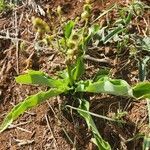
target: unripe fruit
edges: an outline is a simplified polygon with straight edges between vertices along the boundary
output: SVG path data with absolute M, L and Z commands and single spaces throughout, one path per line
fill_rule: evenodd
M 92 9 L 90 4 L 85 4 L 83 7 L 83 11 L 87 11 L 89 14 L 91 10 Z
M 83 19 L 86 19 L 90 16 L 88 12 L 86 11 L 84 11 L 81 15 L 82 20 Z
M 32 22 L 34 27 L 37 29 L 39 33 L 43 33 L 47 32 L 47 34 L 50 30 L 50 27 L 49 26 L 45 21 L 40 18 L 36 18 L 32 17 Z
M 72 40 L 75 41 L 79 40 L 79 35 L 77 34 L 73 34 L 72 36 Z
M 74 49 L 76 45 L 73 41 L 69 41 L 71 42 L 68 42 L 67 46 L 71 49 Z
M 74 51 L 70 49 L 67 51 L 67 55 L 69 56 L 73 56 L 74 55 Z

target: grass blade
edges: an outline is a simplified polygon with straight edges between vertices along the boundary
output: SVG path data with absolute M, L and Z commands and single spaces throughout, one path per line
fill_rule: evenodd
M 117 34 L 118 34 L 124 31 L 125 29 L 121 27 L 118 27 L 112 31 L 105 37 L 103 41 L 104 43 L 105 44 Z
M 103 139 L 100 134 L 99 131 L 98 131 L 96 126 L 90 114 L 82 111 L 78 110 L 78 112 L 85 120 L 87 124 L 89 129 L 91 129 L 92 133 L 93 131 L 94 138 L 92 140 L 98 147 L 99 150 L 111 150 L 111 148 L 109 144 L 109 143 L 104 140 Z M 86 110 L 84 111 L 89 111 L 89 102 L 85 100 L 80 100 L 80 104 L 79 109 Z
M 105 116 L 94 113 L 93 113 L 89 111 L 88 111 L 78 108 L 68 105 L 65 106 L 68 107 L 72 109 L 81 111 L 82 112 L 90 114 L 92 116 L 102 119 L 114 122 L 122 123 L 126 123 L 120 120 L 116 120 Z
M 98 20 L 109 12 L 116 7 L 116 4 L 112 6 L 107 10 L 105 11 L 92 22 L 92 24 Z

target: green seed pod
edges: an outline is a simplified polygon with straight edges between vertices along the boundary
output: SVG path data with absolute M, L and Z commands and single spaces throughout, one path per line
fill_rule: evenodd
M 54 36 L 52 35 L 46 35 L 44 39 L 43 40 L 45 44 L 50 45 L 50 44 L 54 38 Z
M 74 51 L 71 49 L 70 48 L 67 52 L 67 56 L 73 56 L 74 55 Z
M 75 23 L 77 24 L 79 22 L 80 18 L 78 17 L 75 18 Z
M 26 43 L 24 41 L 20 43 L 20 49 L 21 51 L 25 51 L 25 50 L 27 47 Z
M 92 8 L 90 4 L 85 4 L 83 7 L 83 11 L 88 11 L 86 12 L 90 13 Z
M 79 35 L 75 33 L 75 34 L 72 35 L 71 38 L 73 41 L 78 41 L 79 39 Z
M 79 51 L 76 47 L 75 49 L 69 49 L 67 52 L 67 56 L 71 57 L 72 58 L 77 56 L 78 53 L 79 55 Z
M 74 49 L 76 47 L 76 43 L 72 41 L 69 41 L 67 44 L 67 45 L 70 49 Z
M 36 18 L 32 17 L 32 21 L 33 25 L 37 30 L 39 33 L 46 33 L 50 32 L 50 28 L 48 24 L 46 22 L 40 18 Z
M 81 15 L 82 20 L 83 19 L 85 19 L 89 18 L 90 14 L 86 11 L 84 11 Z

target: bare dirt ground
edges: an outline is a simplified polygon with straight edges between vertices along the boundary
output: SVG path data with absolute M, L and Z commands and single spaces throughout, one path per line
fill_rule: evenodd
M 15 7 L 14 10 L 8 11 L 0 15 L 0 35 L 5 36 L 9 30 L 11 39 L 0 39 L 0 124 L 4 117 L 13 106 L 24 99 L 28 95 L 35 93 L 41 89 L 40 87 L 35 87 L 16 84 L 14 77 L 28 69 L 42 70 L 51 75 L 64 68 L 64 59 L 61 54 L 56 53 L 56 51 L 47 51 L 49 50 L 41 51 L 39 55 L 33 47 L 29 44 L 25 51 L 21 51 L 18 49 L 20 42 L 16 43 L 15 38 L 23 39 L 32 43 L 35 37 L 35 32 L 32 26 L 31 19 L 32 16 L 38 16 L 42 18 L 47 19 L 40 14 L 39 10 L 34 8 L 32 4 L 28 5 L 27 1 Z M 97 148 L 90 142 L 91 134 L 88 130 L 85 121 L 77 115 L 72 115 L 68 112 L 60 110 L 59 106 L 65 102 L 63 96 L 52 99 L 27 112 L 16 121 L 14 123 L 9 129 L 0 134 L 0 150 L 59 150 L 70 150 L 74 148 L 78 150 L 93 150 Z M 138 133 L 142 133 L 149 132 L 147 125 L 148 120 L 146 102 L 144 101 L 137 102 L 130 99 L 120 97 L 101 95 L 97 95 L 90 98 L 91 106 L 90 110 L 95 113 L 111 117 L 120 109 L 128 113 L 122 118 L 127 122 L 122 125 L 97 118 L 94 118 L 97 126 L 104 139 L 108 141 L 114 150 L 142 150 L 142 139 L 128 140 Z M 116 59 L 115 54 L 115 48 L 108 46 L 103 47 L 98 51 L 92 51 L 88 52 L 94 57 L 99 57 L 97 53 L 105 53 L 107 57 L 109 57 L 111 61 L 112 72 L 114 77 L 124 79 L 129 83 L 133 84 L 137 82 L 136 79 L 138 75 L 137 68 L 134 60 L 128 62 L 128 52 L 123 53 L 119 59 Z M 62 8 L 64 16 L 69 19 L 73 18 L 81 13 L 83 4 L 83 0 L 44 0 L 35 2 L 40 5 L 45 12 L 48 9 L 55 9 L 59 4 Z M 111 0 L 107 0 L 103 2 L 96 0 L 93 3 L 93 13 L 96 15 L 100 13 L 102 9 L 105 9 L 111 6 L 112 4 L 117 3 L 124 6 L 128 1 Z M 102 65 L 98 63 L 86 60 L 88 76 L 87 77 L 93 74 L 95 68 L 100 68 Z M 139 27 L 143 29 L 142 19 Z M 74 143 L 70 143 L 68 135 Z M 57 18 L 55 18 L 56 23 L 57 23 Z

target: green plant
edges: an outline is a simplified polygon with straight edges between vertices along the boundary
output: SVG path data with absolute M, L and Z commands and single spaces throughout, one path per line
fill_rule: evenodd
M 46 74 L 41 71 L 28 70 L 26 74 L 16 77 L 16 82 L 22 84 L 27 84 L 45 86 L 49 87 L 47 91 L 41 91 L 34 95 L 28 97 L 23 101 L 16 105 L 8 114 L 5 118 L 0 128 L 0 132 L 2 132 L 15 120 L 22 114 L 27 110 L 31 108 L 36 106 L 46 100 L 58 95 L 67 95 L 68 93 L 76 99 L 79 103 L 78 112 L 85 120 L 87 124 L 89 129 L 93 132 L 93 137 L 92 141 L 97 145 L 99 150 L 110 150 L 111 148 L 108 142 L 105 141 L 101 136 L 95 124 L 89 111 L 90 105 L 88 101 L 84 99 L 83 93 L 102 93 L 115 95 L 120 96 L 125 96 L 137 99 L 150 99 L 150 82 L 142 82 L 132 87 L 125 81 L 120 79 L 112 79 L 108 76 L 106 72 L 98 72 L 94 78 L 95 79 L 83 80 L 82 81 L 82 77 L 85 72 L 84 57 L 89 43 L 96 34 L 100 29 L 100 25 L 94 24 L 89 27 L 88 24 L 89 15 L 91 10 L 91 7 L 89 3 L 84 5 L 84 11 L 81 16 L 84 22 L 84 26 L 80 28 L 75 28 L 78 18 L 69 21 L 62 26 L 63 33 L 63 37 L 58 37 L 58 33 L 55 29 L 53 34 L 49 36 L 50 31 L 47 23 L 42 20 L 38 19 L 33 20 L 33 23 L 36 28 L 40 36 L 41 42 L 45 43 L 49 45 L 52 44 L 56 48 L 60 49 L 65 56 L 66 61 L 66 69 L 61 72 L 59 72 L 58 76 L 50 77 Z M 107 35 L 103 41 L 105 43 L 116 33 L 120 32 L 120 28 L 118 28 Z M 78 97 L 75 97 L 75 93 L 78 93 Z
M 6 4 L 4 0 L 0 0 L 0 12 L 1 12 L 6 8 Z
M 84 92 L 99 93 L 106 93 L 115 95 L 128 96 L 136 98 L 150 98 L 150 83 L 146 82 L 140 83 L 133 87 L 130 87 L 124 80 L 118 79 L 110 79 L 110 78 L 106 76 L 102 77 L 96 81 L 94 83 L 92 80 L 82 81 L 76 81 L 71 87 L 71 85 L 68 73 L 66 72 L 64 78 L 56 78 L 58 79 L 48 77 L 48 76 L 40 71 L 34 71 L 30 70 L 27 74 L 16 77 L 16 81 L 17 83 L 26 84 L 36 84 L 46 86 L 50 88 L 47 92 L 41 91 L 34 95 L 28 97 L 22 102 L 15 106 L 11 111 L 6 117 L 3 123 L 0 128 L 1 132 L 5 130 L 9 125 L 23 113 L 28 109 L 33 107 L 39 104 L 47 99 L 51 98 L 51 97 L 59 95 L 63 93 L 68 93 L 70 90 L 73 95 L 75 91 L 76 92 L 80 93 Z M 92 120 L 88 113 L 82 113 L 81 111 L 77 111 L 88 120 L 86 120 L 88 122 L 88 126 L 90 126 L 95 136 L 96 131 L 98 135 L 96 135 L 99 140 L 99 136 L 99 134 L 96 129 L 96 128 L 91 126 L 93 126 L 93 121 L 89 123 L 88 119 L 89 120 Z M 79 108 L 85 110 L 89 111 L 89 106 L 88 101 L 82 100 L 81 99 Z M 110 146 L 105 141 L 100 138 L 101 143 L 97 144 L 99 145 L 99 149 L 110 149 Z M 79 66 L 76 68 L 72 68 L 71 72 L 73 70 L 76 77 L 75 72 L 79 69 L 80 71 Z M 103 147 L 103 144 L 108 146 Z M 78 72 L 81 74 L 81 71 Z
M 6 0 L 0 0 L 0 13 L 4 13 L 2 12 L 6 13 L 8 11 L 12 10 L 12 8 L 16 7 L 14 6 L 20 3 L 18 2 L 22 2 L 20 0 L 16 0 L 12 2 L 13 1 L 9 1 L 9 2 Z

